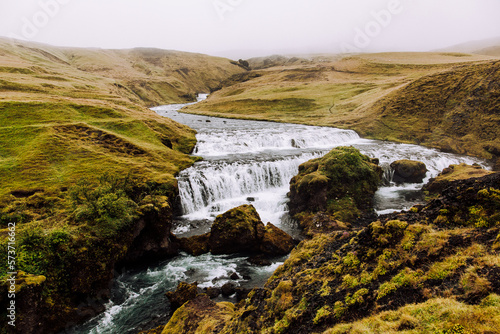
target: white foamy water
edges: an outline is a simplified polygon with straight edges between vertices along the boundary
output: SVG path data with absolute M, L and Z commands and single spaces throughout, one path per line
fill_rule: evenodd
M 184 220 L 177 226 L 175 233 L 190 233 L 190 221 L 204 219 L 212 222 L 217 215 L 241 204 L 253 204 L 264 222 L 269 221 L 276 225 L 286 229 L 289 218 L 287 214 L 287 196 L 290 179 L 298 173 L 298 166 L 305 161 L 322 156 L 334 147 L 341 146 L 353 146 L 372 158 L 378 158 L 385 173 L 385 178 L 390 185 L 381 187 L 376 196 L 376 209 L 380 214 L 408 208 L 420 201 L 421 184 L 394 185 L 390 182 L 392 178 L 390 163 L 402 159 L 418 160 L 424 162 L 429 170 L 425 182 L 451 164 L 465 163 L 469 164 L 478 163 L 486 167 L 485 162 L 480 159 L 441 152 L 420 146 L 362 139 L 353 131 L 322 127 L 254 121 L 224 119 L 177 113 L 169 107 L 159 107 L 155 109 L 159 114 L 170 117 L 197 130 L 198 142 L 193 153 L 206 159 L 180 173 L 178 180 Z

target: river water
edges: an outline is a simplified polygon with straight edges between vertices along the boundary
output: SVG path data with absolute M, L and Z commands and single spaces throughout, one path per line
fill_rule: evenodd
M 425 182 L 451 164 L 465 163 L 470 164 L 476 163 L 488 168 L 485 161 L 475 158 L 451 154 L 415 145 L 362 139 L 354 131 L 331 128 L 257 121 L 237 120 L 182 114 L 177 111 L 186 105 L 178 104 L 153 108 L 157 113 L 197 130 L 197 144 L 193 154 L 204 158 L 192 167 L 181 172 L 178 178 L 182 216 L 176 218 L 173 233 L 181 237 L 206 233 L 217 215 L 242 204 L 254 204 L 264 223 L 271 222 L 299 239 L 301 233 L 287 212 L 287 195 L 290 180 L 297 172 L 300 164 L 313 158 L 320 157 L 336 146 L 353 146 L 372 158 L 378 158 L 385 172 L 385 185 L 378 190 L 375 197 L 376 211 L 380 214 L 406 209 L 421 201 L 421 184 L 409 184 L 397 185 L 391 182 L 390 162 L 401 159 L 419 160 L 427 165 L 428 172 Z M 249 264 L 243 255 L 226 255 L 216 256 L 209 254 L 195 257 L 182 253 L 176 257 L 149 267 L 126 270 L 115 279 L 111 300 L 106 306 L 106 311 L 83 325 L 73 329 L 67 333 L 134 333 L 166 322 L 170 313 L 169 304 L 163 293 L 175 289 L 179 281 L 198 282 L 199 287 L 221 286 L 230 281 L 247 288 L 261 286 L 278 266 L 283 263 L 286 257 L 276 258 L 268 267 L 256 267 Z M 228 277 L 235 272 L 242 278 L 233 281 Z

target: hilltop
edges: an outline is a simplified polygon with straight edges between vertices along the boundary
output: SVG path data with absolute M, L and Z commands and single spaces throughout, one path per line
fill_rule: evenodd
M 343 57 L 332 55 L 313 56 L 301 59 L 272 57 L 267 60 L 254 59 L 248 62 L 256 68 L 252 71 L 225 81 L 223 86 L 202 103 L 186 108 L 185 112 L 217 116 L 267 120 L 327 126 L 352 129 L 369 138 L 420 144 L 445 150 L 493 159 L 499 157 L 498 138 L 499 120 L 498 111 L 500 101 L 498 87 L 500 62 L 497 57 L 459 53 L 436 52 L 432 53 L 388 53 L 355 55 Z

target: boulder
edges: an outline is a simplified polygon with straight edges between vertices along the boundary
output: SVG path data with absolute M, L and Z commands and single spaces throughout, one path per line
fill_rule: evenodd
M 285 232 L 270 223 L 265 227 L 253 205 L 243 205 L 232 209 L 223 214 L 218 216 L 212 226 L 209 239 L 209 245 L 210 251 L 214 254 L 228 254 L 246 252 L 262 254 L 273 256 L 288 254 L 293 248 L 295 244 L 292 237 Z
M 182 306 L 175 312 L 167 325 L 163 329 L 162 334 L 182 334 L 201 333 L 206 334 L 219 333 L 224 324 L 230 320 L 235 315 L 235 308 L 234 304 L 227 302 L 216 303 L 212 301 L 205 295 L 200 295 Z
M 204 288 L 204 292 L 209 296 L 209 298 L 213 299 L 218 297 L 221 293 L 221 288 L 215 287 L 207 287 L 209 288 Z
M 190 300 L 194 299 L 198 296 L 198 292 L 197 283 L 189 284 L 185 282 L 179 283 L 177 288 L 175 292 L 170 291 L 165 294 L 169 300 L 171 304 L 171 309 L 175 310 Z
M 214 254 L 228 254 L 242 252 L 252 251 L 258 248 L 258 243 L 259 235 L 263 234 L 264 228 L 257 212 L 252 205 L 244 205 L 234 208 L 221 215 L 217 216 L 212 226 L 209 241 L 210 250 Z
M 396 161 L 390 164 L 391 169 L 394 170 L 393 181 L 397 183 L 422 183 L 426 175 L 427 171 L 426 165 L 419 161 L 407 160 L 405 159 Z
M 285 232 L 272 224 L 268 223 L 266 227 L 262 238 L 260 242 L 259 247 L 260 252 L 264 254 L 273 256 L 280 255 L 286 255 L 294 248 L 295 244 L 293 238 Z
M 228 297 L 236 293 L 236 289 L 237 287 L 234 283 L 230 282 L 226 283 L 221 287 L 221 293 L 224 297 Z
M 376 163 L 377 162 L 362 154 L 356 149 L 352 147 L 337 147 L 321 158 L 311 160 L 299 166 L 299 174 L 292 178 L 290 184 L 289 203 L 290 213 L 300 220 L 298 214 L 306 212 L 312 213 L 321 212 L 327 212 L 336 219 L 349 222 L 357 219 L 363 214 L 373 212 L 373 197 L 381 180 L 382 170 Z

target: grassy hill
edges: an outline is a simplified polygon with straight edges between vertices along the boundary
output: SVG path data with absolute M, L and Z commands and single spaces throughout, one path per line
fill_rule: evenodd
M 194 135 L 191 130 L 166 118 L 160 117 L 145 107 L 160 104 L 193 101 L 197 92 L 207 92 L 229 76 L 244 71 L 226 59 L 180 52 L 149 49 L 115 50 L 68 49 L 6 40 L 0 40 L 0 177 L 2 181 L 0 195 L 16 189 L 62 185 L 87 175 L 105 171 L 125 172 L 134 171 L 157 180 L 173 182 L 173 174 L 192 162 L 186 155 L 194 144 Z
M 177 246 L 170 233 L 172 210 L 177 190 L 175 175 L 195 161 L 189 154 L 196 142 L 194 130 L 158 115 L 146 107 L 153 105 L 194 101 L 198 92 L 208 92 L 226 78 L 245 71 L 227 59 L 180 52 L 149 49 L 113 50 L 59 48 L 45 45 L 0 39 L 0 278 L 6 279 L 6 272 L 19 271 L 16 282 L 18 320 L 16 326 L 19 333 L 58 332 L 71 322 L 77 323 L 101 311 L 117 264 L 177 254 Z M 15 268 L 7 268 L 8 241 L 15 223 L 16 259 Z M 5 280 L 0 280 L 0 305 L 6 311 L 8 286 Z M 7 331 L 7 326 L 1 326 L 0 333 Z M 7 319 L 3 310 L 2 319 Z
M 498 136 L 498 86 L 498 57 L 457 53 L 383 53 L 351 56 L 342 58 L 326 55 L 310 57 L 306 60 L 272 58 L 268 61 L 277 65 L 265 68 L 263 59 L 249 62 L 259 68 L 225 82 L 226 86 L 212 94 L 206 102 L 185 108 L 186 112 L 220 116 L 310 124 L 354 129 L 366 137 L 422 144 L 461 153 L 465 153 L 488 158 L 499 157 L 496 143 Z

